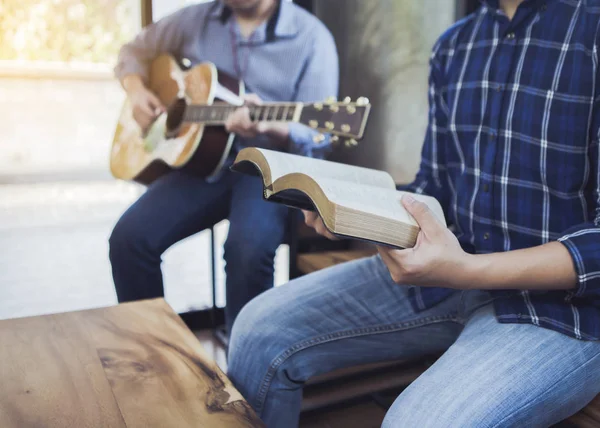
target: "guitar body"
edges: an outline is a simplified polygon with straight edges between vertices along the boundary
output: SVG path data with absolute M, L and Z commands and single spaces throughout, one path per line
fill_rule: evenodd
M 116 129 L 110 156 L 110 170 L 116 178 L 135 181 L 147 185 L 163 175 L 178 169 L 182 169 L 204 178 L 217 174 L 230 152 L 234 137 L 222 126 L 199 123 L 185 122 L 173 133 L 167 133 L 167 113 L 161 114 L 145 134 L 134 119 L 131 104 L 127 100 L 122 109 Z M 177 99 L 185 98 L 188 104 L 212 105 L 218 99 L 215 94 L 218 84 L 241 97 L 244 93 L 243 83 L 217 70 L 214 64 L 208 63 L 199 64 L 186 71 L 182 70 L 174 59 L 168 55 L 161 55 L 152 61 L 149 72 L 149 88 L 166 107 L 173 105 Z

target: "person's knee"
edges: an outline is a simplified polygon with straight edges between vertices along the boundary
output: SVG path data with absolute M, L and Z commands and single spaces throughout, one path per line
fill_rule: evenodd
M 109 257 L 112 264 L 117 263 L 129 258 L 140 252 L 142 247 L 147 247 L 147 236 L 140 228 L 136 222 L 123 216 L 117 223 L 113 229 L 109 238 Z
M 449 409 L 440 408 L 434 397 L 421 396 L 421 400 L 427 404 L 415 408 L 408 405 L 401 395 L 396 400 L 387 412 L 381 427 L 386 428 L 412 427 L 425 426 L 432 428 L 437 428 L 457 426 L 464 426 L 459 423 L 454 412 Z M 480 425 L 473 423 L 465 426 L 487 426 L 488 425 Z M 457 401 L 461 398 L 456 397 Z M 476 422 L 472 418 L 471 421 Z
M 271 272 L 273 269 L 273 263 L 275 255 L 279 242 L 275 242 L 267 237 L 255 236 L 239 234 L 233 235 L 229 235 L 224 246 L 224 259 L 226 263 L 226 270 L 232 269 L 236 272 L 246 275 L 256 272 Z
M 451 393 L 436 393 L 428 388 L 415 387 L 411 385 L 398 397 L 388 411 L 382 424 L 382 428 L 388 428 L 422 426 L 437 428 L 457 426 L 468 426 L 479 427 L 496 426 L 505 414 L 500 408 L 496 407 L 498 403 L 493 394 L 480 393 L 475 396 L 470 391 L 462 390 L 455 390 Z M 415 384 L 418 386 L 418 379 Z
M 276 357 L 284 352 L 289 343 L 281 335 L 285 330 L 286 319 L 279 316 L 280 311 L 275 311 L 277 304 L 271 295 L 278 290 L 269 290 L 251 301 L 245 306 L 238 315 L 232 329 L 229 345 L 228 356 L 228 374 L 230 378 L 242 394 L 253 406 L 257 405 L 256 400 L 260 385 L 271 368 L 271 364 Z

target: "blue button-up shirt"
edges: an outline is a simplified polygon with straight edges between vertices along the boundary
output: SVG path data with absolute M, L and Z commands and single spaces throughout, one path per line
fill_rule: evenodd
M 131 42 L 122 47 L 115 72 L 119 80 L 128 74 L 138 74 L 147 79 L 149 62 L 161 53 L 168 53 L 180 59 L 187 58 L 194 64 L 207 61 L 215 64 L 218 69 L 245 82 L 247 90 L 256 94 L 265 101 L 317 102 L 338 94 L 338 57 L 332 35 L 318 19 L 300 7 L 288 1 L 281 1 L 271 19 L 259 26 L 249 38 L 244 37 L 229 9 L 218 1 L 186 7 L 147 27 Z M 322 155 L 328 144 L 328 140 L 316 143 L 312 140 L 317 131 L 296 123 L 290 123 L 290 152 L 303 155 Z M 236 139 L 236 148 L 253 145 L 269 147 L 269 140 L 263 136 L 253 140 Z
M 465 250 L 472 253 L 500 252 L 536 246 L 558 239 L 569 250 L 578 278 L 577 288 L 571 291 L 496 291 L 494 303 L 498 322 L 529 323 L 555 330 L 580 339 L 600 340 L 600 180 L 599 175 L 600 85 L 598 63 L 600 1 L 549 0 L 545 1 L 531 0 L 522 3 L 511 22 L 498 7 L 498 1 L 483 1 L 479 10 L 453 26 L 436 42 L 431 59 L 429 120 L 420 170 L 410 189 L 436 197 L 443 205 L 447 219 Z M 413 306 L 422 310 L 446 298 L 451 293 L 448 289 L 414 287 L 411 292 Z

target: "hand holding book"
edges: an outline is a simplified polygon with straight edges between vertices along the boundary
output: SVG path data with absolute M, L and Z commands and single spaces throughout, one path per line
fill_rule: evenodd
M 317 212 L 312 211 L 302 210 L 304 217 L 306 225 L 314 229 L 318 234 L 327 238 L 331 240 L 337 240 L 340 239 L 327 230 L 327 229 L 323 221 Z
M 427 205 L 416 200 L 409 195 L 405 195 L 401 202 L 406 209 L 416 220 L 420 228 L 415 247 L 400 250 L 382 246 L 377 246 L 380 255 L 387 267 L 393 280 L 398 283 L 425 286 L 443 286 L 451 288 L 464 288 L 465 281 L 461 281 L 461 274 L 468 269 L 470 255 L 463 250 L 454 234 L 443 224 L 439 220 Z

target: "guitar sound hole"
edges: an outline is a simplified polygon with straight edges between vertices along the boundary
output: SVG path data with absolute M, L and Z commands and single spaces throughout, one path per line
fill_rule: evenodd
M 183 99 L 178 99 L 169 107 L 167 112 L 166 131 L 166 138 L 172 138 L 176 137 L 178 133 L 183 122 L 184 115 L 186 108 L 186 101 Z

